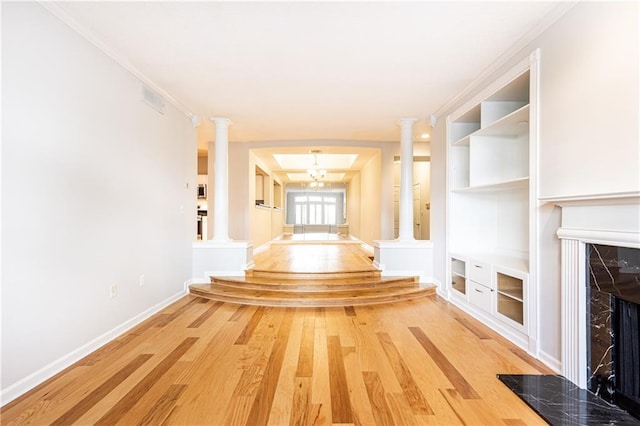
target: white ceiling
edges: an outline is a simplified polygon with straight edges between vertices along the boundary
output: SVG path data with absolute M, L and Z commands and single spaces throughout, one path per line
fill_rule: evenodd
M 513 44 L 543 21 L 559 2 L 475 2 L 59 2 L 55 6 L 71 17 L 81 29 L 112 51 L 123 62 L 127 62 L 190 111 L 204 118 L 214 115 L 229 117 L 233 122 L 230 131 L 230 141 L 299 140 L 322 140 L 329 139 L 387 141 L 399 139 L 398 118 L 405 116 L 419 117 L 415 135 L 428 131 L 427 118 L 467 86 Z

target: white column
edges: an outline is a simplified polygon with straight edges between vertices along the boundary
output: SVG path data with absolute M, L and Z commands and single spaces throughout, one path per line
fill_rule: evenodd
M 403 241 L 410 241 L 414 240 L 413 231 L 414 222 L 413 213 L 413 126 L 418 118 L 403 118 L 399 120 L 401 128 L 401 138 L 400 142 L 401 148 L 400 162 L 401 166 L 399 210 L 399 235 L 398 240 Z
M 209 118 L 215 123 L 215 137 L 214 190 L 213 241 L 229 241 L 228 230 L 229 217 L 228 188 L 228 127 L 231 123 L 230 119 L 223 117 L 213 117 Z
M 206 235 L 203 235 L 203 240 L 212 240 L 214 234 L 213 230 L 214 218 L 214 193 L 215 195 L 214 186 L 216 181 L 215 174 L 216 167 L 215 166 L 215 141 L 208 141 L 207 168 L 207 224 Z

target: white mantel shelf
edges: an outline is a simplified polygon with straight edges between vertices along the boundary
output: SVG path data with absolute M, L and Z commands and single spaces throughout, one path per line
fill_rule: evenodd
M 627 191 L 625 192 L 606 193 L 598 194 L 590 194 L 565 196 L 540 197 L 539 201 L 546 203 L 553 203 L 560 206 L 571 205 L 595 205 L 617 203 L 615 204 L 626 203 L 640 203 L 640 191 Z

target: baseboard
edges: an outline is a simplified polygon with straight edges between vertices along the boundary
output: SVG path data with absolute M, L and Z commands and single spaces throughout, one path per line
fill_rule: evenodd
M 539 352 L 539 360 L 542 362 L 556 373 L 561 374 L 562 369 L 562 365 L 561 361 L 554 357 L 541 350 Z
M 181 291 L 137 315 L 132 318 L 64 356 L 47 365 L 12 385 L 0 391 L 0 405 L 3 406 L 34 388 L 55 375 L 139 324 L 148 318 L 181 298 L 187 294 L 186 290 L 191 280 L 184 283 L 185 290 Z

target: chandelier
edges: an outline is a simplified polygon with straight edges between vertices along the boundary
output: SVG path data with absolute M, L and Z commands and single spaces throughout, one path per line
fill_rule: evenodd
M 309 185 L 312 188 L 319 188 L 324 187 L 324 183 L 320 181 L 325 177 L 327 173 L 326 169 L 321 169 L 318 163 L 317 154 L 321 151 L 317 150 L 311 150 L 310 153 L 313 154 L 313 160 L 314 162 L 311 168 L 307 169 L 307 172 L 311 179 L 312 180 Z

